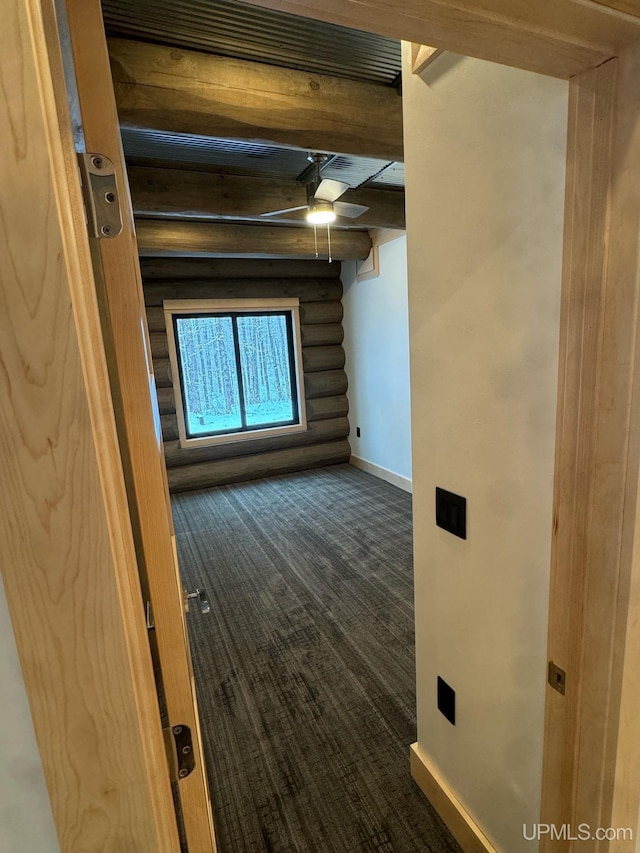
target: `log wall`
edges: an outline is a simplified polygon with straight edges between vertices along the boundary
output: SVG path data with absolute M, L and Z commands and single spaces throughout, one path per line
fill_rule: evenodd
M 344 368 L 340 264 L 323 261 L 287 261 L 236 259 L 203 259 L 141 258 L 146 306 L 170 491 L 174 492 L 203 488 L 348 461 L 350 456 L 347 390 L 347 379 Z M 306 409 L 308 425 L 307 431 L 287 435 L 186 449 L 180 447 L 163 307 L 164 299 L 206 299 L 279 298 L 299 296 Z

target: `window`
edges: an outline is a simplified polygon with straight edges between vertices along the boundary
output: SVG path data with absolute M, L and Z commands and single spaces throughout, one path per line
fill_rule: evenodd
M 190 446 L 269 436 L 305 429 L 298 300 L 272 299 L 268 300 L 211 300 L 165 301 L 164 305 L 181 445 Z

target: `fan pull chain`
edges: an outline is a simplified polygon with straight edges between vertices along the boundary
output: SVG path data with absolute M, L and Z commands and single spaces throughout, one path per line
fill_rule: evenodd
M 314 222 L 313 228 L 314 232 L 315 252 L 315 257 L 317 260 L 319 256 L 318 249 L 317 231 L 317 227 L 315 223 Z
M 329 263 L 332 263 L 331 239 L 330 234 L 330 226 L 328 222 L 327 224 L 327 228 L 328 248 L 328 259 Z

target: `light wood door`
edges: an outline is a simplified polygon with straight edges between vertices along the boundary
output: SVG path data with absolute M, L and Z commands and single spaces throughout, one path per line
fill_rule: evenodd
M 142 606 L 135 553 L 88 245 L 52 4 L 31 0 L 4 0 L 0 6 L 0 400 L 0 585 L 6 594 L 32 716 L 24 724 L 34 726 L 61 853 L 131 853 L 135 851 L 180 852 Z M 5 784 L 22 779 L 22 801 L 34 815 L 34 827 L 47 828 L 37 849 L 54 849 L 42 803 L 30 793 L 39 786 L 37 761 L 22 758 L 2 767 Z M 1 849 L 16 848 L 3 822 L 0 844 Z M 3 697 L 11 710 L 15 693 L 2 683 Z M 16 740 L 4 716 L 4 738 Z M 3 820 L 16 819 L 3 807 Z
M 150 601 L 154 626 L 149 637 L 160 675 L 159 689 L 170 726 L 189 726 L 192 736 L 195 768 L 177 784 L 189 853 L 214 853 L 215 841 L 200 733 L 197 704 L 176 551 L 149 340 L 134 225 L 110 68 L 99 0 L 66 0 L 66 22 L 60 14 L 59 26 L 68 31 L 67 77 L 74 78 L 78 96 L 71 95 L 72 111 L 76 112 L 76 137 L 88 152 L 105 155 L 114 164 L 123 221 L 122 234 L 112 239 L 91 239 L 95 277 L 102 306 L 104 336 L 143 591 Z

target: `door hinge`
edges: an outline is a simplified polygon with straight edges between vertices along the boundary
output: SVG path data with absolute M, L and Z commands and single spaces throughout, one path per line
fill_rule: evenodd
M 563 695 L 565 695 L 566 687 L 566 672 L 550 660 L 548 666 L 548 683 L 557 691 Z
M 87 223 L 90 236 L 100 239 L 117 237 L 122 231 L 122 219 L 116 181 L 115 168 L 112 162 L 105 156 L 101 154 L 84 152 L 78 154 L 78 158 Z
M 187 777 L 195 768 L 191 730 L 187 725 L 174 725 L 163 730 L 171 780 L 176 782 Z

